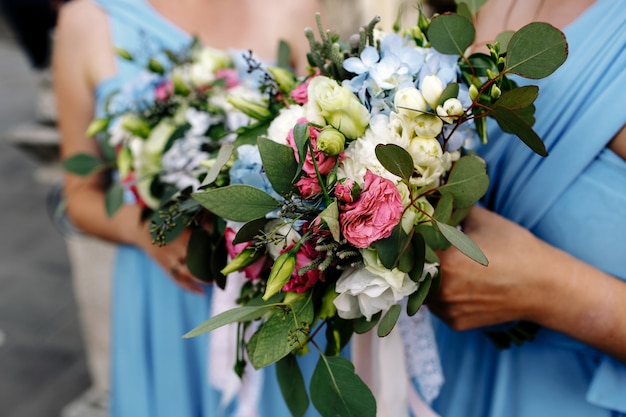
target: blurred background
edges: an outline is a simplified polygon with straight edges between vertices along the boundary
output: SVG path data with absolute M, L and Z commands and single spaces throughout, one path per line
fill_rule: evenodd
M 13 27 L 8 25 L 7 14 L 3 10 L 0 14 L 0 290 L 0 417 L 56 417 L 70 414 L 66 406 L 85 392 L 91 384 L 87 368 L 70 272 L 70 265 L 63 234 L 54 226 L 47 209 L 48 196 L 61 175 L 56 164 L 56 131 L 53 121 L 53 110 L 50 106 L 49 76 L 45 70 L 38 68 L 20 45 Z

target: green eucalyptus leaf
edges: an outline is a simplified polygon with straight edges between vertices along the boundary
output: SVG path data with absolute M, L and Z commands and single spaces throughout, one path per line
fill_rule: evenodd
M 506 72 L 516 74 L 526 78 L 537 79 L 546 77 L 552 73 L 564 63 L 568 54 L 568 47 L 564 34 L 550 24 L 542 22 L 533 22 L 523 27 L 514 34 L 509 41 L 506 56 Z
M 528 147 L 541 156 L 547 156 L 548 153 L 542 140 L 532 128 L 517 112 L 501 107 L 495 107 L 491 115 L 502 129 L 506 131 L 514 134 L 524 142 Z
M 445 102 L 445 101 L 451 98 L 456 98 L 458 97 L 459 89 L 459 84 L 457 83 L 451 83 L 446 86 L 441 95 L 437 104 L 442 106 Z
M 471 206 L 485 194 L 489 185 L 489 179 L 486 173 L 486 164 L 480 157 L 473 155 L 468 155 L 459 159 L 455 164 L 445 185 L 440 188 L 441 195 L 451 193 L 453 197 L 455 207 L 464 207 Z
M 339 212 L 338 205 L 336 200 L 335 200 L 325 208 L 319 215 L 320 219 L 324 221 L 328 227 L 335 241 L 338 242 L 341 240 L 340 231 L 340 226 L 338 218 L 339 216 Z
M 311 378 L 310 387 L 311 400 L 319 413 L 322 417 L 376 417 L 376 401 L 370 390 L 355 372 L 353 364 L 347 359 L 340 356 L 331 357 L 321 356 Z
M 217 179 L 221 171 L 224 167 L 229 161 L 233 153 L 234 148 L 232 144 L 228 143 L 224 143 L 220 148 L 213 164 L 207 173 L 201 185 L 204 186 L 211 184 Z
M 520 87 L 504 92 L 494 104 L 494 107 L 502 107 L 511 110 L 520 110 L 528 107 L 532 105 L 538 96 L 539 88 L 534 85 L 529 85 Z
M 427 255 L 428 253 L 428 249 L 438 250 L 442 250 L 446 249 L 450 247 L 450 243 L 440 232 L 436 227 L 429 223 L 430 224 L 420 224 L 415 227 L 415 233 L 420 234 L 423 238 L 426 244 L 427 248 Z
M 226 286 L 226 277 L 220 271 L 225 267 L 227 263 L 228 255 L 225 238 L 222 234 L 217 241 L 215 245 L 211 254 L 211 258 L 210 265 L 211 271 L 210 273 L 213 280 L 218 287 L 223 290 Z
M 190 272 L 196 277 L 204 281 L 208 282 L 213 280 L 211 266 L 213 240 L 210 234 L 203 229 L 197 228 L 192 231 L 187 245 L 186 264 Z
M 425 252 L 425 261 L 429 263 L 440 263 L 440 260 L 438 256 L 434 250 L 428 245 L 426 245 Z
M 289 354 L 276 363 L 276 372 L 277 380 L 283 396 L 283 398 L 293 417 L 303 417 L 309 406 L 309 400 L 302 372 L 294 354 Z
M 304 123 L 298 123 L 294 128 L 293 132 L 294 140 L 296 147 L 298 151 L 298 161 L 299 161 L 295 175 L 293 176 L 292 181 L 295 181 L 300 174 L 305 161 L 308 150 L 308 144 L 310 141 L 310 134 L 308 124 Z
M 506 53 L 508 48 L 508 45 L 512 37 L 515 33 L 515 31 L 509 31 L 504 31 L 497 35 L 496 40 L 500 46 L 500 53 L 501 55 Z
M 117 211 L 122 205 L 124 200 L 124 189 L 121 184 L 115 183 L 106 191 L 105 198 L 105 205 L 107 214 L 109 218 L 112 218 Z
M 270 121 L 260 121 L 251 125 L 243 127 L 237 130 L 237 138 L 234 143 L 234 147 L 236 148 L 244 144 L 256 145 L 258 137 L 266 134 Z
M 391 270 L 396 267 L 401 255 L 406 249 L 410 241 L 409 237 L 403 229 L 400 223 L 393 230 L 391 235 L 387 238 L 381 239 L 374 244 L 379 258 L 384 267 Z
M 414 168 L 413 160 L 410 154 L 406 150 L 399 146 L 394 144 L 378 144 L 375 149 L 375 153 L 377 158 L 384 168 L 393 174 L 407 181 L 411 178 Z
M 464 5 L 469 9 L 472 14 L 474 14 L 485 4 L 487 0 L 455 0 L 456 4 L 460 6 Z
M 468 57 L 469 66 L 465 61 L 461 61 L 459 65 L 464 75 L 467 74 L 466 80 L 471 83 L 474 77 L 487 77 L 487 69 L 496 74 L 499 73 L 498 67 L 491 56 L 484 53 L 474 53 Z
M 63 168 L 64 170 L 79 176 L 87 176 L 91 174 L 100 168 L 104 167 L 104 163 L 99 159 L 93 155 L 85 153 L 78 153 L 70 157 L 63 161 Z
M 259 218 L 280 207 L 280 202 L 264 191 L 248 185 L 235 184 L 224 187 L 193 193 L 191 195 L 194 199 L 211 212 L 225 219 L 234 221 L 245 222 Z
M 429 293 L 431 286 L 433 280 L 429 273 L 426 278 L 420 283 L 418 289 L 413 293 L 409 297 L 407 303 L 407 315 L 412 316 L 417 313 L 417 312 L 424 302 Z
M 232 243 L 237 244 L 250 241 L 254 239 L 258 236 L 263 234 L 264 228 L 268 221 L 269 220 L 263 217 L 261 218 L 252 220 L 246 223 L 238 230 Z
M 395 326 L 400 315 L 402 308 L 399 304 L 396 304 L 391 306 L 387 312 L 383 316 L 378 326 L 377 330 L 377 334 L 380 338 L 389 335 Z
M 354 332 L 358 334 L 363 334 L 369 331 L 377 325 L 383 313 L 379 312 L 374 314 L 369 321 L 364 317 L 362 317 L 352 320 Z
M 486 257 L 477 245 L 466 235 L 455 227 L 444 223 L 436 222 L 437 226 L 446 239 L 454 246 L 463 253 L 470 258 L 484 266 L 488 266 L 488 261 Z
M 278 54 L 277 65 L 282 68 L 290 68 L 291 64 L 291 52 L 289 44 L 285 41 L 281 39 L 279 42 L 278 50 Z
M 307 328 L 313 322 L 314 314 L 313 304 L 309 296 L 298 301 L 291 306 L 287 306 L 275 310 L 269 318 L 263 323 L 252 337 L 248 346 L 248 354 L 250 362 L 257 370 L 281 360 L 295 349 L 306 344 L 308 336 Z
M 442 54 L 452 54 L 462 56 L 470 45 L 473 43 L 475 35 L 475 29 L 471 21 L 465 17 L 457 14 L 446 13 L 433 18 L 427 32 L 427 37 L 431 43 L 432 47 Z
M 413 268 L 409 272 L 409 277 L 415 282 L 419 282 L 424 268 L 424 264 L 426 260 L 426 244 L 423 236 L 418 233 L 414 233 L 412 240 L 412 252 L 414 263 Z
M 457 3 L 458 5 L 457 8 L 456 13 L 466 18 L 472 22 L 473 18 L 472 12 L 466 2 Z
M 273 189 L 278 193 L 282 195 L 286 195 L 296 190 L 292 182 L 292 178 L 294 178 L 298 169 L 298 163 L 295 158 L 293 150 L 290 146 L 283 145 L 267 138 L 259 137 L 257 142 L 264 169 L 271 184 Z
M 274 305 L 264 305 L 260 306 L 247 306 L 231 309 L 214 316 L 190 331 L 183 336 L 185 338 L 192 338 L 232 323 L 253 321 L 258 319 L 272 310 L 278 308 Z
M 447 223 L 451 216 L 453 211 L 453 207 L 454 199 L 452 193 L 443 193 L 435 208 L 435 211 L 433 215 L 434 218 L 441 222 Z

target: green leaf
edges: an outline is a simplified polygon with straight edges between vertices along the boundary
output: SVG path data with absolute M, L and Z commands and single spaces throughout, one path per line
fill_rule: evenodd
M 248 346 L 248 354 L 251 364 L 257 369 L 263 368 L 280 360 L 297 348 L 306 344 L 308 336 L 307 328 L 312 324 L 314 316 L 313 304 L 310 297 L 298 301 L 293 305 L 278 309 L 263 323 L 252 337 Z
M 109 218 L 112 218 L 117 211 L 122 205 L 124 200 L 124 189 L 121 184 L 115 183 L 106 191 L 105 198 L 105 205 L 107 214 Z
M 460 6 L 464 4 L 465 4 L 472 14 L 474 14 L 485 4 L 487 0 L 456 0 L 456 4 Z
M 502 129 L 506 131 L 514 134 L 519 138 L 531 149 L 536 153 L 544 157 L 548 155 L 545 145 L 541 139 L 528 123 L 517 113 L 511 110 L 501 107 L 495 107 L 491 115 Z
M 211 212 L 226 219 L 234 221 L 245 222 L 259 218 L 280 207 L 280 202 L 264 191 L 248 185 L 235 184 L 224 187 L 193 193 L 191 195 L 194 199 Z
M 237 244 L 250 241 L 254 239 L 258 236 L 263 234 L 264 228 L 268 221 L 265 217 L 253 220 L 246 223 L 238 230 L 232 243 Z
M 443 193 L 435 208 L 435 213 L 434 211 L 433 217 L 440 222 L 447 223 L 451 216 L 453 209 L 454 198 L 452 193 Z
M 521 28 L 510 39 L 507 50 L 505 71 L 519 75 L 526 78 L 537 79 L 546 77 L 552 73 L 565 62 L 568 54 L 568 47 L 564 34 L 550 24 L 542 22 L 533 22 Z
M 483 77 L 487 76 L 487 70 L 489 70 L 493 73 L 497 74 L 499 71 L 496 64 L 490 55 L 482 53 L 475 53 L 470 55 L 468 59 L 471 69 L 465 61 L 461 61 L 459 65 L 463 72 L 469 76 L 467 79 L 470 84 L 473 76 L 479 77 Z
M 367 386 L 354 371 L 354 365 L 347 359 L 340 356 L 331 357 L 321 356 L 313 373 L 310 384 L 311 399 L 315 407 L 322 417 L 376 417 L 376 400 Z
M 277 65 L 282 68 L 291 68 L 291 52 L 289 44 L 283 40 L 279 40 L 278 50 Z
M 393 230 L 391 235 L 389 237 L 379 240 L 375 244 L 376 251 L 381 262 L 385 268 L 390 269 L 396 267 L 401 255 L 406 249 L 410 242 L 409 236 L 404 231 L 400 223 Z
M 285 402 L 293 417 L 303 417 L 309 406 L 309 400 L 305 385 L 304 379 L 300 368 L 295 356 L 291 353 L 276 363 L 276 376 Z
M 432 281 L 432 277 L 428 273 L 426 278 L 420 283 L 418 289 L 413 293 L 409 297 L 407 303 L 407 315 L 412 316 L 417 313 L 417 312 L 424 302 L 429 293 L 431 287 Z
M 228 324 L 239 322 L 246 322 L 256 320 L 272 310 L 278 308 L 274 305 L 263 305 L 261 306 L 247 306 L 235 308 L 224 312 L 214 316 L 187 333 L 182 337 L 187 338 L 191 338 L 211 331 Z
M 464 55 L 467 48 L 473 43 L 475 35 L 475 29 L 471 21 L 461 15 L 449 13 L 436 16 L 432 19 L 427 32 L 427 37 L 430 41 L 433 48 L 443 54 L 452 54 L 460 56 Z
M 102 132 L 106 131 L 110 122 L 110 118 L 97 118 L 92 120 L 87 128 L 84 135 L 90 138 Z
M 442 105 L 446 102 L 445 101 L 451 98 L 457 98 L 458 96 L 459 88 L 459 84 L 457 83 L 451 83 L 446 86 L 441 95 L 438 102 L 438 105 Z
M 414 262 L 413 268 L 409 272 L 409 277 L 415 282 L 419 282 L 423 271 L 426 255 L 426 244 L 423 236 L 419 233 L 414 233 L 412 240 L 412 254 Z
M 376 157 L 385 169 L 408 182 L 414 172 L 414 166 L 412 157 L 406 150 L 399 146 L 394 144 L 378 144 L 375 149 Z
M 251 125 L 243 127 L 237 130 L 237 138 L 234 143 L 235 149 L 243 144 L 256 145 L 258 137 L 267 133 L 267 129 L 269 125 L 269 121 L 260 121 Z
M 104 167 L 104 163 L 99 159 L 91 154 L 83 153 L 78 153 L 66 159 L 63 163 L 63 169 L 71 173 L 81 176 L 85 176 L 89 175 L 99 169 Z
M 436 224 L 440 231 L 449 242 L 468 257 L 485 266 L 489 265 L 486 257 L 477 245 L 466 235 L 455 227 L 443 223 L 437 222 Z
M 501 32 L 501 33 L 497 35 L 496 40 L 496 42 L 498 42 L 500 46 L 500 54 L 503 54 L 507 52 L 508 46 L 509 43 L 512 37 L 515 33 L 515 31 L 508 30 L 508 31 Z
M 486 164 L 479 156 L 469 155 L 461 158 L 456 162 L 445 185 L 440 188 L 440 192 L 443 194 L 451 193 L 453 197 L 455 207 L 464 207 L 471 206 L 485 194 L 489 185 L 489 178 L 486 173 Z
M 265 171 L 273 189 L 278 193 L 282 195 L 286 195 L 296 190 L 291 180 L 295 177 L 298 168 L 298 163 L 295 158 L 293 150 L 290 146 L 283 145 L 267 138 L 259 137 L 257 143 Z
M 388 335 L 392 331 L 396 324 L 401 312 L 402 308 L 399 304 L 396 304 L 391 306 L 387 312 L 383 316 L 377 329 L 377 335 L 380 337 L 384 337 Z
M 339 214 L 338 205 L 335 199 L 330 205 L 319 214 L 320 219 L 324 221 L 328 227 L 335 241 L 339 242 L 341 238 L 340 235 L 340 226 L 338 218 Z
M 520 87 L 504 92 L 494 104 L 494 107 L 502 107 L 511 110 L 519 110 L 531 106 L 538 96 L 539 88 L 534 85 L 529 85 Z
M 216 157 L 214 163 L 209 170 L 201 185 L 204 186 L 211 184 L 215 181 L 224 167 L 229 161 L 233 153 L 234 148 L 232 144 L 228 143 L 224 143 L 220 148 Z
M 298 161 L 299 161 L 296 173 L 291 180 L 295 181 L 300 174 L 305 161 L 308 150 L 308 144 L 310 139 L 310 135 L 309 128 L 307 123 L 298 123 L 294 128 L 293 134 L 296 147 L 298 151 Z
M 467 4 L 468 3 L 463 2 L 458 4 L 456 12 L 456 13 L 466 18 L 471 21 L 473 20 L 472 12 Z
M 369 321 L 364 317 L 362 317 L 352 320 L 353 324 L 353 329 L 355 333 L 359 334 L 363 334 L 369 331 L 377 325 L 381 317 L 381 312 L 377 312 L 379 313 L 374 314 Z
M 220 271 L 226 266 L 228 254 L 225 242 L 225 239 L 223 235 L 221 235 L 213 249 L 211 256 L 211 260 L 210 264 L 211 268 L 211 275 L 216 285 L 221 289 L 225 289 L 226 283 L 226 278 Z
M 211 235 L 203 229 L 193 229 L 187 246 L 186 264 L 190 272 L 196 277 L 204 281 L 208 282 L 213 280 L 211 268 L 212 251 L 213 241 Z
M 425 242 L 427 247 L 426 254 L 429 255 L 429 249 L 434 250 L 442 250 L 446 249 L 450 247 L 450 243 L 439 231 L 439 230 L 430 223 L 426 224 L 420 224 L 415 227 L 415 233 L 420 234 L 423 238 Z

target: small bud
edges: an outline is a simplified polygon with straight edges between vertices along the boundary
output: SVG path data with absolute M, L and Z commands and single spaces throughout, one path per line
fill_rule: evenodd
M 432 74 L 433 75 L 427 75 L 422 81 L 420 85 L 420 90 L 423 97 L 426 101 L 432 108 L 436 108 L 442 93 L 444 89 L 443 83 L 440 78 L 436 75 Z
M 185 96 L 189 94 L 191 90 L 188 86 L 184 78 L 181 74 L 175 73 L 173 74 L 172 75 L 172 83 L 174 90 L 176 94 Z
M 327 156 L 335 156 L 340 154 L 344 150 L 345 144 L 345 136 L 340 132 L 331 126 L 325 126 L 319 134 L 317 140 L 316 145 L 318 150 L 322 152 Z
M 165 73 L 165 70 L 162 64 L 157 60 L 153 58 L 151 58 L 148 63 L 148 70 L 157 74 L 161 75 Z
M 116 157 L 116 165 L 121 179 L 125 179 L 130 173 L 132 169 L 133 157 L 130 149 L 126 148 L 121 148 Z
M 418 23 L 417 25 L 422 32 L 426 32 L 428 29 L 430 25 L 430 21 L 422 11 L 420 8 L 419 13 Z
M 477 88 L 473 83 L 469 88 L 469 94 L 472 101 L 477 100 L 475 99 L 479 96 L 479 92 Z
M 493 99 L 498 99 L 501 95 L 502 92 L 498 86 L 494 84 L 492 86 L 490 94 Z
M 288 94 L 294 89 L 297 83 L 295 75 L 291 72 L 283 68 L 279 67 L 268 67 L 268 71 L 271 73 L 279 88 L 283 93 Z
M 232 272 L 239 271 L 249 266 L 255 262 L 263 255 L 262 251 L 258 250 L 252 246 L 248 246 L 238 254 L 220 271 L 223 275 L 227 275 Z
M 88 137 L 93 137 L 99 133 L 103 132 L 107 129 L 111 119 L 105 118 L 97 118 L 93 119 L 86 130 L 85 135 Z
M 498 74 L 495 73 L 489 69 L 486 69 L 486 72 L 489 79 L 491 80 L 496 78 Z
M 262 298 L 265 302 L 271 297 L 279 292 L 290 279 L 296 266 L 296 259 L 295 252 L 289 251 L 280 255 L 275 261 L 270 273 L 267 283 L 265 292 Z
M 261 121 L 269 119 L 272 115 L 269 109 L 265 106 L 263 104 L 239 97 L 229 97 L 228 102 L 236 108 L 245 114 L 254 119 Z
M 119 56 L 121 58 L 129 61 L 133 61 L 133 58 L 131 54 L 126 50 L 122 48 L 116 47 L 114 49 L 115 54 Z
M 123 129 L 129 132 L 135 136 L 142 138 L 148 138 L 151 132 L 150 127 L 146 121 L 137 117 L 131 116 L 127 116 L 123 118 L 122 125 Z

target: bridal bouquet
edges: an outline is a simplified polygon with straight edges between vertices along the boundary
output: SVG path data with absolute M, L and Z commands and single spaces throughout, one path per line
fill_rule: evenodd
M 130 194 L 133 200 L 145 208 L 146 217 L 152 217 L 154 237 L 157 243 L 163 244 L 189 223 L 189 219 L 199 212 L 198 205 L 188 197 L 195 191 L 227 184 L 228 177 L 220 162 L 220 169 L 212 169 L 216 161 L 228 161 L 237 129 L 250 123 L 251 118 L 231 105 L 229 100 L 258 100 L 261 94 L 253 77 L 245 74 L 242 68 L 237 68 L 233 54 L 203 46 L 195 39 L 188 48 L 181 51 L 164 50 L 144 62 L 145 69 L 140 75 L 117 91 L 108 100 L 104 114 L 93 120 L 86 132 L 87 137 L 98 136 L 107 157 L 104 162 L 88 155 L 78 154 L 65 161 L 65 169 L 78 174 L 88 175 L 97 170 L 111 168 L 115 169 L 116 177 L 107 190 L 106 199 L 107 213 L 112 216 Z M 139 61 L 126 50 L 116 50 L 119 55 L 140 65 Z M 179 210 L 178 206 L 187 204 L 186 210 Z M 176 216 L 181 213 L 187 216 L 183 219 Z M 257 119 L 261 118 L 257 113 L 252 113 Z

